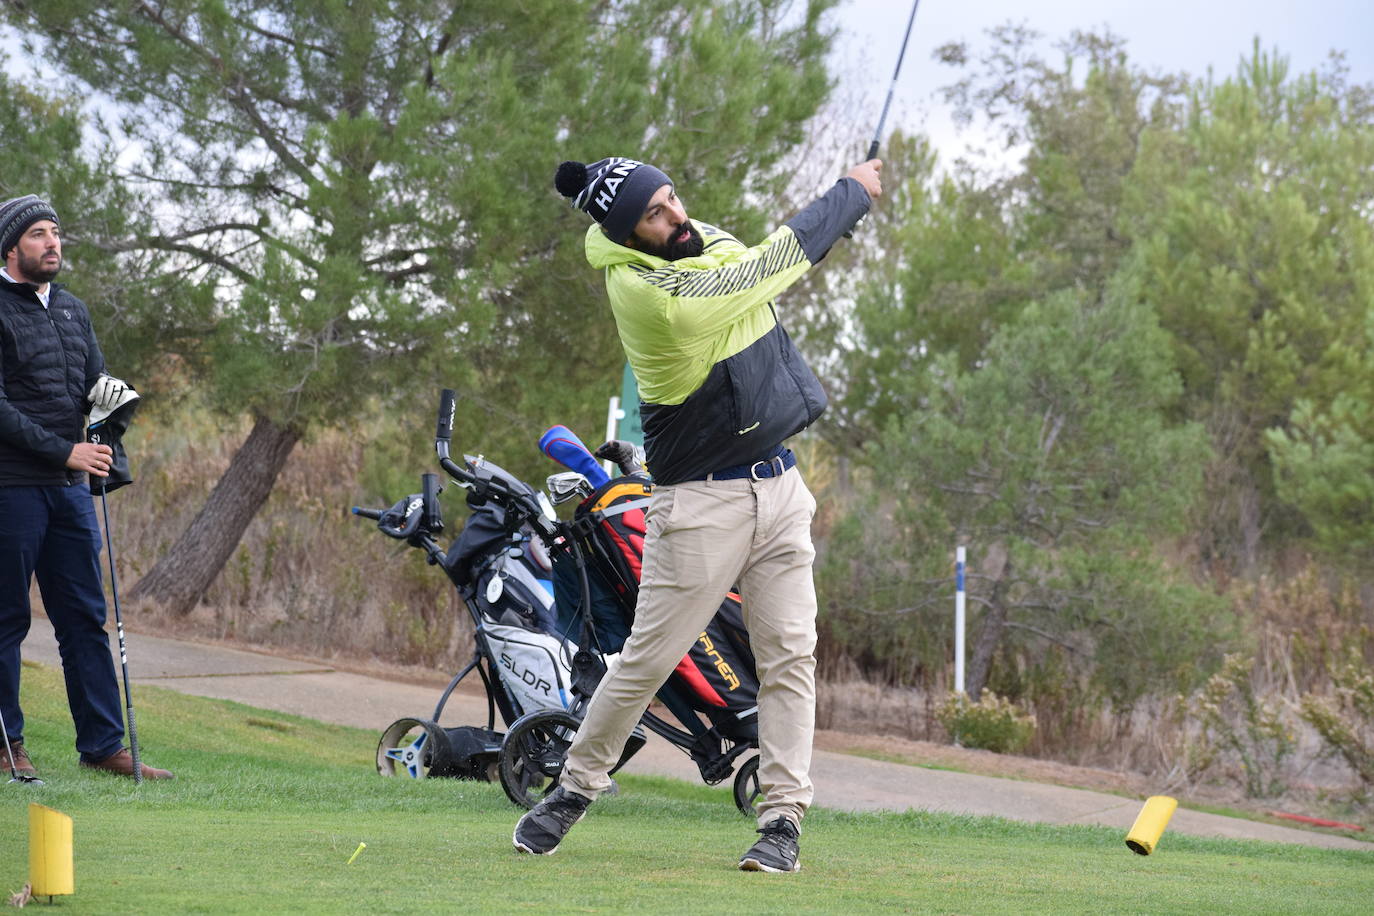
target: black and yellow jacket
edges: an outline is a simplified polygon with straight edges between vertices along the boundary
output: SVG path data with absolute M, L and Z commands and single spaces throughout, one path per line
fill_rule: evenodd
M 586 236 L 586 254 L 592 266 L 605 270 L 608 293 L 622 343 L 639 386 L 648 466 L 658 484 L 674 484 L 768 456 L 784 440 L 813 423 L 826 407 L 826 394 L 775 316 L 774 299 L 820 259 L 870 209 L 869 195 L 855 179 L 845 178 L 756 246 L 749 248 L 721 229 L 693 220 L 705 243 L 702 255 L 670 262 L 610 241 L 595 224 Z

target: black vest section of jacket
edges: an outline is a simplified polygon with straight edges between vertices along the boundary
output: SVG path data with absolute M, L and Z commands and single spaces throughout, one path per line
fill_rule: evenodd
M 103 358 L 96 343 L 86 305 L 54 283 L 46 310 L 31 286 L 0 280 L 0 381 L 3 385 L 4 404 L 0 404 L 0 485 L 70 485 L 82 480 L 85 474 L 67 469 L 64 464 L 73 445 L 84 440 L 86 393 L 103 368 Z
M 669 485 L 702 478 L 715 471 L 760 460 L 786 439 L 812 424 L 827 407 L 826 393 L 780 323 L 744 350 L 714 365 L 703 384 L 680 405 L 640 404 L 648 468 L 657 484 Z

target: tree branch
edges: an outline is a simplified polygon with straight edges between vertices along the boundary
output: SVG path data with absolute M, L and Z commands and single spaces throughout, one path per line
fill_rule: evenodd
M 114 253 L 120 253 L 141 250 L 155 250 L 190 254 L 203 264 L 217 266 L 246 283 L 256 282 L 257 277 L 232 262 L 224 255 L 201 247 L 157 237 L 145 237 L 116 242 L 91 239 L 86 242 L 99 250 Z
M 367 259 L 363 261 L 364 266 L 371 267 L 387 262 L 404 261 L 418 254 L 428 255 L 435 250 L 435 246 L 427 246 L 422 248 L 393 249 L 375 257 Z
M 321 54 L 332 59 L 336 59 L 338 55 L 334 49 L 295 39 L 290 36 L 272 31 L 261 27 L 250 21 L 238 18 L 232 20 L 241 27 L 271 40 L 282 42 L 298 48 L 304 48 Z
M 182 187 L 216 191 L 236 191 L 249 192 L 260 189 L 265 190 L 275 196 L 288 198 L 303 207 L 305 199 L 282 187 L 272 184 L 259 184 L 255 182 L 238 182 L 220 183 L 200 182 L 146 174 L 138 171 L 129 171 L 124 173 L 127 178 L 158 184 L 166 184 Z
M 407 267 L 387 272 L 381 275 L 387 283 L 398 286 L 402 285 L 402 281 L 407 277 L 419 275 L 431 272 L 431 268 L 429 264 L 414 264 Z
M 223 59 L 193 39 L 180 28 L 170 22 L 146 2 L 140 2 L 136 10 L 147 19 L 207 62 L 224 77 L 226 84 L 224 88 L 226 100 L 250 121 L 258 136 L 278 157 L 284 165 L 308 185 L 315 183 L 315 175 L 285 145 L 278 134 L 266 121 L 258 110 L 247 90 L 245 80 L 241 73 L 231 72 Z M 272 99 L 286 108 L 293 107 L 278 100 Z M 264 93 L 260 93 L 265 97 L 271 97 Z
M 1030 632 L 1062 647 L 1069 651 L 1086 657 L 1087 653 L 1057 636 L 1030 625 L 1010 620 L 1005 622 L 1005 626 L 1010 629 L 1017 629 Z

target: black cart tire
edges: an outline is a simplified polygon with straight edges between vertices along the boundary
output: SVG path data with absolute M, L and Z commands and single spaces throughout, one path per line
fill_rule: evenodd
M 426 719 L 404 718 L 394 722 L 384 730 L 377 748 L 376 763 L 379 775 L 422 779 L 446 775 L 451 763 L 448 737 L 444 730 L 432 721 Z
M 752 817 L 757 815 L 757 803 L 763 794 L 758 776 L 759 756 L 755 755 L 744 762 L 735 773 L 733 788 L 734 802 L 742 814 Z
M 578 718 L 563 710 L 542 710 L 525 715 L 512 724 L 503 741 L 498 760 L 499 777 L 505 793 L 512 802 L 530 810 L 557 785 L 570 745 L 581 722 Z

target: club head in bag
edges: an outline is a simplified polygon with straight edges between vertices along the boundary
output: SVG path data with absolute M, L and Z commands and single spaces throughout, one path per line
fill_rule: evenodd
M 574 471 L 566 471 L 547 476 L 546 485 L 554 506 L 560 505 L 573 499 L 582 500 L 591 494 L 593 489 L 584 474 Z
M 127 430 L 140 403 L 139 395 L 131 388 L 126 388 L 112 407 L 94 407 L 89 417 L 87 432 L 87 442 L 108 445 L 112 451 L 112 458 L 107 477 L 90 476 L 90 490 L 93 495 L 101 495 L 132 483 L 133 478 L 128 457 L 122 443 L 122 437 Z

